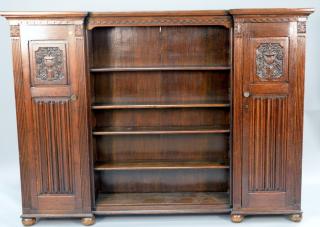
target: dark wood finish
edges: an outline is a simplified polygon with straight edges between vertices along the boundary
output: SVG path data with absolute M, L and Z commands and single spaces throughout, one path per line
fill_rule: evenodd
M 95 94 L 93 98 L 95 103 L 110 103 L 139 104 L 148 104 L 152 103 L 157 104 L 166 104 L 215 103 L 230 103 L 229 98 L 229 92 L 230 82 L 229 71 L 174 71 L 144 72 L 118 72 L 100 73 L 92 75 L 94 79 L 93 89 Z
M 139 134 L 137 135 L 150 134 L 199 134 L 220 133 L 227 133 L 231 131 L 225 126 L 217 126 L 213 127 L 211 126 L 207 127 L 203 126 L 197 127 L 166 127 L 160 126 L 162 127 L 111 127 L 97 128 L 97 129 L 93 131 L 93 135 L 133 135 Z
M 103 13 L 90 13 L 88 24 L 88 29 L 90 30 L 97 27 L 132 26 L 190 26 L 203 25 L 207 26 L 209 25 L 224 26 L 228 28 L 232 26 L 231 22 L 231 18 L 226 11 L 222 10 L 212 10 L 208 11 L 175 11 L 153 12 L 133 12 Z
M 220 107 L 230 107 L 230 103 L 186 103 L 180 104 L 182 103 L 176 104 L 153 104 L 134 104 L 130 103 L 126 104 L 118 103 L 106 103 L 100 104 L 94 103 L 96 104 L 92 106 L 92 109 L 98 110 L 109 109 L 148 109 L 159 108 L 157 109 L 163 108 L 167 109 L 168 108 L 202 108 L 209 107 L 213 108 Z
M 223 27 L 215 26 L 180 26 L 168 27 L 164 26 L 162 27 L 123 27 L 97 28 L 92 31 L 93 68 L 120 67 L 120 68 L 127 67 L 146 67 L 150 68 L 157 67 L 180 67 L 184 66 L 189 67 L 208 66 L 229 66 L 229 30 Z
M 304 47 L 305 25 L 306 17 L 313 11 L 309 9 L 288 10 L 290 9 L 280 10 L 238 10 L 230 11 L 234 14 L 235 26 L 235 58 L 239 58 L 239 61 L 235 61 L 234 70 L 235 81 L 234 110 L 234 122 L 233 127 L 234 133 L 239 132 L 235 135 L 233 146 L 234 185 L 233 190 L 234 206 L 232 211 L 234 215 L 285 213 L 290 214 L 300 213 L 301 171 L 303 104 Z
M 156 162 L 146 163 L 142 162 L 136 163 L 138 162 L 132 163 L 101 163 L 101 162 L 96 164 L 94 169 L 98 171 L 117 170 L 139 170 L 160 169 L 228 169 L 229 167 L 230 166 L 219 164 L 220 163 L 202 162 Z
M 93 72 L 117 72 L 136 71 L 182 71 L 191 70 L 196 71 L 209 70 L 207 71 L 218 70 L 229 70 L 232 68 L 229 66 L 174 66 L 172 67 L 117 67 L 97 68 L 91 68 L 90 71 Z
M 84 41 L 85 37 L 79 33 L 79 26 L 83 31 L 84 13 L 56 13 L 45 15 L 41 13 L 17 15 L 13 13 L 7 13 L 10 23 L 14 54 L 14 73 L 17 104 L 17 112 L 22 185 L 23 211 L 23 224 L 33 224 L 35 219 L 44 214 L 48 216 L 70 216 L 74 215 L 83 216 L 92 215 L 91 210 L 90 180 L 88 150 L 88 142 L 89 135 L 86 111 L 88 103 L 85 97 L 86 80 L 84 56 L 85 52 Z
M 219 133 L 215 134 L 209 133 L 211 134 L 159 134 L 131 135 L 127 136 L 123 135 L 96 136 L 96 142 L 97 160 L 110 163 L 123 163 L 140 161 L 141 162 L 207 162 L 228 163 L 229 159 L 228 153 L 229 149 L 229 133 Z
M 104 127 L 125 128 L 131 129 L 137 128 L 137 129 L 145 127 L 150 129 L 154 128 L 165 127 L 162 131 L 166 131 L 165 128 L 176 127 L 180 127 L 183 132 L 183 128 L 194 127 L 199 129 L 204 128 L 229 129 L 229 112 L 228 108 L 170 108 L 168 109 L 115 109 L 104 111 L 97 111 L 94 113 L 95 117 L 94 125 L 98 128 Z
M 230 209 L 230 205 L 227 193 L 217 192 L 186 192 L 182 193 L 121 193 L 99 194 L 96 207 L 93 213 L 100 214 L 137 214 L 141 213 L 156 214 L 181 213 L 213 213 L 228 212 Z
M 179 213 L 226 213 L 231 211 L 231 221 L 240 223 L 247 214 L 288 214 L 290 220 L 297 222 L 301 220 L 301 170 L 306 20 L 312 9 L 236 9 L 208 11 L 88 13 L 82 12 L 6 12 L 0 14 L 9 19 L 12 45 L 22 187 L 23 225 L 33 225 L 38 218 L 63 217 L 80 217 L 84 225 L 95 224 L 94 214 L 156 214 Z
M 132 170 L 96 171 L 96 175 L 99 179 L 99 188 L 101 193 L 150 193 L 157 192 L 161 193 L 172 192 L 227 192 L 229 187 L 229 183 L 228 179 L 229 171 L 228 169 L 200 169 L 195 168 L 193 169 L 164 169 L 142 170 Z

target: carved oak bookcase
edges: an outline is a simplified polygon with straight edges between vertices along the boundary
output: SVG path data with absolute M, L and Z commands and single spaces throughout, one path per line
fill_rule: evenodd
M 1 13 L 10 23 L 12 45 L 22 187 L 23 224 L 27 226 L 35 223 L 38 218 L 79 217 L 84 225 L 94 224 L 94 215 L 196 213 L 231 213 L 232 222 L 241 222 L 245 215 L 268 214 L 286 214 L 294 221 L 300 221 L 302 217 L 300 204 L 305 50 L 306 20 L 312 9 L 241 9 L 236 10 L 157 12 L 98 13 L 66 12 L 9 12 Z

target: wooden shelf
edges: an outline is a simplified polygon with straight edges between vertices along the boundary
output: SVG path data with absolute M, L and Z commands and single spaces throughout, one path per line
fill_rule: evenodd
M 96 110 L 111 109 L 150 109 L 155 108 L 153 109 L 170 108 L 215 108 L 226 107 L 230 107 L 230 103 L 221 103 L 217 102 L 215 103 L 166 103 L 168 104 L 160 103 L 149 103 L 151 104 L 145 103 L 96 103 L 92 105 L 92 109 Z
M 208 162 L 151 162 L 145 163 L 147 162 L 125 163 L 115 163 L 97 162 L 94 169 L 98 171 L 119 170 L 148 170 L 179 169 L 228 169 L 229 167 L 228 165 L 218 164 L 220 163 Z
M 110 127 L 98 128 L 93 131 L 93 135 L 122 135 L 145 134 L 197 134 L 220 133 L 229 133 L 230 131 L 229 126 L 225 125 L 223 126 L 203 126 L 181 127 L 163 127 L 165 126 L 159 127 Z
M 114 72 L 133 71 L 184 71 L 193 70 L 191 71 L 196 71 L 209 70 L 207 71 L 216 70 L 229 70 L 232 68 L 229 66 L 169 66 L 158 66 L 156 67 L 118 67 L 92 68 L 91 67 L 90 72 Z
M 121 193 L 99 194 L 96 201 L 95 214 L 154 214 L 177 213 L 220 213 L 229 212 L 230 210 L 229 194 L 226 192 L 177 192 L 173 193 Z

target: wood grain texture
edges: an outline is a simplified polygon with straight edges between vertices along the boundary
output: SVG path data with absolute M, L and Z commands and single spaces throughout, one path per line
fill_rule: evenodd
M 233 15 L 246 15 L 244 16 L 251 15 L 256 15 L 256 17 L 260 17 L 260 15 L 280 15 L 278 16 L 285 15 L 292 15 L 290 16 L 298 15 L 302 15 L 306 16 L 309 15 L 314 12 L 314 9 L 312 8 L 268 8 L 270 9 L 266 8 L 253 8 L 251 9 L 235 9 L 229 10 L 229 13 Z
M 178 213 L 217 213 L 232 212 L 232 220 L 239 222 L 247 214 L 289 214 L 293 221 L 301 221 L 301 175 L 303 124 L 303 96 L 304 90 L 306 22 L 313 9 L 234 9 L 236 10 L 149 12 L 4 12 L 0 13 L 9 20 L 12 44 L 22 190 L 23 222 L 31 225 L 36 218 L 63 217 L 82 217 L 83 224 L 94 224 L 94 214 L 155 214 Z
M 103 162 L 116 163 L 129 162 L 133 162 L 137 161 L 149 163 L 160 162 L 209 162 L 228 163 L 229 159 L 228 151 L 230 150 L 229 145 L 229 133 L 223 133 L 215 134 L 211 133 L 209 134 L 152 134 L 128 136 L 120 135 L 96 136 L 96 143 L 97 159 Z
M 228 108 L 183 108 L 185 109 L 177 108 L 171 108 L 167 109 L 114 109 L 106 111 L 95 111 L 95 128 L 111 127 L 120 128 L 122 127 L 130 129 L 134 131 L 136 127 L 138 132 L 140 127 L 150 128 L 152 132 L 152 127 L 157 128 L 158 131 L 166 131 L 165 128 L 176 127 L 176 130 L 183 130 L 184 127 L 191 127 L 200 129 L 203 128 L 225 129 L 225 127 L 229 125 L 229 112 Z M 163 130 L 159 127 L 164 127 L 164 130 Z
M 230 103 L 229 92 L 230 80 L 229 75 L 230 71 L 178 71 L 144 72 L 115 72 L 94 74 L 94 81 L 93 88 L 95 93 L 94 100 L 95 103 L 109 103 L 107 102 L 122 104 L 120 103 L 133 104 L 164 104 L 164 105 L 173 103 L 178 104 L 186 104 L 191 103 L 195 104 L 200 103 Z
M 19 137 L 19 144 L 24 143 L 20 150 L 22 187 L 23 208 L 23 215 L 29 215 L 28 219 L 44 215 L 58 217 L 76 214 L 81 214 L 85 215 L 91 212 L 91 198 L 84 192 L 89 185 L 88 183 L 80 184 L 90 177 L 87 167 L 89 160 L 84 157 L 86 144 L 79 149 L 79 136 L 85 142 L 88 138 L 88 131 L 79 124 L 79 118 L 85 119 L 86 115 L 77 114 L 83 110 L 87 110 L 86 99 L 80 106 L 79 101 L 71 100 L 72 93 L 80 97 L 85 90 L 80 91 L 79 87 L 86 87 L 80 79 L 85 76 L 73 62 L 80 62 L 85 65 L 84 61 L 75 57 L 85 53 L 75 53 L 76 48 L 74 34 L 69 31 L 74 31 L 75 24 L 83 23 L 83 17 L 77 16 L 69 18 L 64 15 L 64 19 L 69 23 L 63 24 L 61 18 L 41 18 L 41 23 L 33 26 L 33 19 L 15 18 L 10 18 L 10 25 L 19 26 L 19 37 L 14 37 L 13 50 L 17 50 L 14 60 L 14 74 L 17 98 L 17 113 Z M 66 46 L 59 46 L 63 52 L 63 57 L 58 61 L 64 64 L 63 71 L 66 80 L 61 84 L 54 84 L 54 80 L 49 80 L 45 83 L 31 83 L 36 76 L 39 70 L 32 71 L 39 62 L 36 57 L 31 62 L 32 54 L 40 48 L 49 48 L 45 55 L 41 55 L 41 61 L 47 56 L 58 60 L 59 56 L 50 52 L 52 47 L 56 48 L 58 44 L 67 45 L 67 49 L 62 49 Z M 62 26 L 50 26 L 57 19 Z M 28 48 L 30 43 L 36 43 L 37 49 Z M 81 168 L 87 172 L 80 178 Z M 26 22 L 30 22 L 30 26 L 20 26 Z M 55 67 L 58 63 L 53 60 Z M 77 51 L 82 50 L 78 47 Z M 47 67 L 51 66 L 52 61 Z M 47 74 L 48 78 L 52 75 Z
M 301 165 L 301 148 L 297 149 L 294 141 L 301 141 L 302 133 L 297 136 L 296 132 L 302 132 L 302 119 L 301 108 L 297 104 L 298 100 L 295 92 L 299 90 L 299 99 L 303 99 L 302 89 L 303 91 L 304 65 L 300 62 L 304 62 L 304 44 L 300 43 L 299 48 L 297 36 L 304 37 L 304 23 L 299 23 L 306 20 L 306 16 L 313 11 L 308 9 L 288 10 L 268 10 L 262 11 L 250 9 L 246 10 L 232 11 L 236 25 L 235 48 L 236 57 L 243 60 L 235 62 L 234 75 L 239 84 L 234 84 L 238 96 L 233 96 L 234 113 L 237 117 L 233 119 L 233 130 L 239 132 L 238 140 L 234 140 L 233 149 L 233 159 L 237 157 L 241 160 L 233 161 L 233 196 L 234 207 L 232 211 L 233 215 L 278 213 L 287 214 L 300 213 Z M 284 55 L 283 60 L 284 78 L 276 81 L 261 81 L 256 76 L 256 48 L 259 43 L 269 43 L 277 43 L 282 46 Z M 273 64 L 274 60 L 268 62 Z M 301 51 L 297 53 L 297 48 Z M 238 119 L 241 115 L 242 120 Z
M 216 71 L 223 70 L 229 70 L 232 68 L 229 66 L 172 66 L 170 67 L 166 66 L 162 66 L 160 67 L 116 67 L 96 68 L 92 68 L 91 67 L 90 72 L 118 72 L 137 71 L 187 71 L 191 70 L 196 71 L 203 71 L 203 70 L 207 71 L 211 71 L 218 70 Z
M 96 171 L 102 171 L 123 170 L 147 170 L 168 169 L 227 169 L 230 167 L 229 166 L 218 163 L 202 162 L 154 162 L 146 163 L 142 162 L 128 163 L 108 163 L 98 162 L 100 163 L 96 163 L 95 168 Z
M 20 163 L 20 172 L 22 200 L 22 206 L 23 212 L 28 212 L 31 207 L 31 187 L 29 177 L 32 167 L 30 162 L 28 158 L 30 151 L 28 145 L 30 142 L 30 138 L 28 134 L 28 122 L 26 114 L 27 106 L 24 95 L 25 93 L 24 86 L 23 73 L 22 62 L 21 43 L 20 37 L 11 37 L 12 46 L 13 66 L 14 85 L 15 91 L 16 109 L 17 127 L 18 139 Z
M 218 25 L 227 27 L 231 27 L 231 18 L 228 16 L 226 11 L 220 10 L 207 11 L 183 11 L 175 12 L 177 11 L 157 12 L 133 12 L 129 13 L 125 12 L 111 13 L 90 13 L 88 24 L 88 29 L 90 30 L 97 27 L 116 26 L 181 26 L 185 25 L 189 26 L 200 25 Z
M 143 193 L 166 192 L 227 192 L 229 185 L 228 177 L 229 169 L 157 169 L 155 170 L 132 170 L 110 171 L 96 171 L 97 177 L 99 177 L 100 187 L 99 189 L 101 193 Z
M 93 135 L 98 135 L 96 136 L 103 135 L 143 135 L 148 134 L 146 135 L 153 134 L 201 134 L 222 133 L 226 133 L 230 132 L 230 130 L 227 125 L 216 125 L 214 126 L 207 126 L 193 127 L 195 126 L 187 127 L 133 127 L 107 127 L 97 128 L 93 131 Z
M 287 145 L 287 135 L 286 133 L 288 129 L 287 125 L 288 119 L 288 101 L 286 97 L 273 98 L 263 97 L 254 97 L 249 105 L 251 109 L 251 118 L 253 122 L 251 134 L 252 136 L 252 149 L 248 155 L 249 159 L 248 163 L 249 175 L 249 191 L 253 192 L 258 191 L 285 191 L 286 186 L 285 181 L 286 177 Z
M 142 193 L 100 194 L 98 200 L 94 213 L 99 214 L 135 214 L 133 213 L 148 214 L 173 213 L 193 213 L 206 212 L 213 213 L 228 212 L 230 208 L 227 193 L 187 193 Z
M 73 182 L 73 171 L 74 167 L 72 161 L 71 145 L 70 145 L 72 136 L 70 129 L 71 125 L 69 100 L 52 100 L 48 101 L 36 100 L 33 104 L 34 119 L 36 119 L 35 124 L 36 137 L 39 154 L 39 160 L 40 164 L 39 175 L 41 176 L 40 185 L 40 194 L 72 194 L 74 185 Z
M 116 67 L 120 68 L 125 67 L 146 67 L 150 68 L 155 67 L 180 67 L 185 66 L 189 67 L 204 66 L 229 66 L 229 33 L 227 28 L 216 26 L 194 26 L 154 27 L 132 27 L 110 27 L 97 28 L 92 31 L 93 68 L 97 68 Z

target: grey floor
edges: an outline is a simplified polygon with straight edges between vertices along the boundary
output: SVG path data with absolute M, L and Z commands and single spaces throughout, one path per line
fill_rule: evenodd
M 285 216 L 280 216 L 248 217 L 239 225 L 244 226 L 279 226 L 283 227 L 287 226 L 312 227 L 316 227 L 320 226 L 320 149 L 320 111 L 316 112 L 308 111 L 305 116 L 303 169 L 303 181 L 302 206 L 304 213 L 304 219 L 300 224 L 289 222 Z M 164 226 L 169 227 L 187 227 L 192 226 L 202 227 L 223 226 L 225 227 L 237 225 L 230 222 L 229 215 L 167 215 L 165 216 L 118 216 L 98 217 L 97 222 L 95 226 L 99 227 L 103 226 L 114 227 L 136 227 L 147 226 L 160 227 Z M 12 227 L 21 226 L 19 216 L 21 211 L 20 204 L 21 199 L 19 178 L 18 155 L 1 149 L 1 153 L 9 154 L 0 160 L 0 227 Z M 79 219 L 62 219 L 54 220 L 50 219 L 46 220 L 41 219 L 37 226 L 81 226 Z

